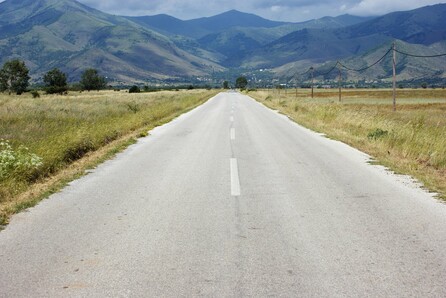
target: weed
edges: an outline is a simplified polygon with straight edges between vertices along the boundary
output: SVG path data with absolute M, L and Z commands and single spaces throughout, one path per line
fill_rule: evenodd
M 287 107 L 287 101 L 285 100 L 281 100 L 280 102 L 279 100 L 279 105 L 283 107 Z
M 28 175 L 32 175 L 38 168 L 42 166 L 42 158 L 41 158 L 35 154 L 29 152 L 29 149 L 24 146 L 19 146 L 15 151 L 7 140 L 0 140 L 0 180 L 5 180 L 12 177 L 20 177 L 24 178 Z
M 33 98 L 40 98 L 40 94 L 37 90 L 33 90 L 32 92 L 31 90 L 31 94 Z
M 148 136 L 150 134 L 146 131 L 143 131 L 138 134 L 138 138 L 143 138 Z
M 140 109 L 139 105 L 134 102 L 128 102 L 130 103 L 126 103 L 126 105 L 129 111 L 130 111 L 134 113 L 136 113 L 140 111 Z
M 369 132 L 367 136 L 369 140 L 377 140 L 387 136 L 389 134 L 388 131 L 378 128 L 373 131 Z

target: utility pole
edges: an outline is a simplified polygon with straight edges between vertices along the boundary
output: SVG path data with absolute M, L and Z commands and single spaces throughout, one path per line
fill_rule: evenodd
M 393 111 L 396 111 L 396 45 L 394 41 L 393 43 L 393 80 Z
M 339 73 L 338 79 L 339 89 L 339 102 L 343 101 L 342 100 L 342 75 L 341 68 L 340 66 L 338 67 Z
M 297 100 L 298 94 L 298 88 L 297 83 L 298 85 L 298 78 L 296 73 L 295 80 L 295 95 Z
M 314 96 L 314 67 L 312 67 L 310 68 L 311 72 L 311 97 L 313 100 Z

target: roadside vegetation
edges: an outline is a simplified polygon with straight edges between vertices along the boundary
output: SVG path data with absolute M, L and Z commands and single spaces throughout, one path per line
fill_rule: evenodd
M 149 93 L 130 93 L 126 91 L 70 92 L 65 95 L 54 95 L 44 94 L 37 96 L 27 92 L 21 95 L 0 93 L 0 225 L 7 223 L 9 215 L 34 205 L 40 200 L 52 192 L 57 191 L 65 183 L 82 174 L 89 168 L 132 143 L 139 137 L 145 136 L 151 128 L 169 121 L 175 117 L 203 103 L 219 91 L 198 90 L 164 91 Z
M 439 193 L 440 197 L 446 200 L 446 90 L 442 89 L 406 89 L 397 91 L 397 112 L 392 112 L 392 91 L 375 89 L 365 90 L 343 90 L 343 101 L 339 103 L 337 90 L 315 90 L 315 97 L 311 99 L 311 89 L 299 89 L 297 90 L 282 90 L 249 92 L 250 96 L 269 107 L 287 115 L 298 123 L 311 129 L 320 132 L 325 133 L 328 137 L 342 141 L 371 155 L 378 162 L 401 174 L 408 174 L 416 178 L 432 191 Z

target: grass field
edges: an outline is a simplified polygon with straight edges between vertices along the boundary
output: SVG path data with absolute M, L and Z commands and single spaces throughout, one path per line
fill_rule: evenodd
M 311 89 L 299 89 L 285 91 L 281 90 L 280 94 L 276 91 L 263 91 L 249 92 L 249 95 L 255 98 L 260 102 L 287 115 L 297 122 L 313 130 L 324 133 L 331 138 L 339 140 L 351 145 L 371 155 L 380 163 L 399 173 L 408 174 L 418 179 L 429 189 L 438 193 L 442 198 L 446 200 L 446 90 L 440 89 L 424 89 L 410 90 L 406 89 L 397 91 L 397 112 L 392 112 L 392 90 L 354 90 L 348 89 L 342 91 L 342 102 L 339 102 L 337 90 L 315 90 L 315 97 L 311 99 Z
M 80 175 L 88 168 L 132 143 L 138 137 L 147 135 L 147 131 L 201 104 L 217 93 L 217 91 L 194 90 L 190 91 L 165 91 L 153 93 L 130 94 L 125 92 L 102 91 L 98 92 L 71 93 L 66 96 L 50 95 L 43 95 L 39 98 L 34 98 L 29 94 L 18 96 L 0 95 L 0 225 L 5 224 L 11 214 L 34 205 L 49 193 L 55 191 L 68 181 Z

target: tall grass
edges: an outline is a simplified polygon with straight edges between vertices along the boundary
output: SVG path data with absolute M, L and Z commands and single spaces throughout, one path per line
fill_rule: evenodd
M 392 94 L 390 90 L 343 90 L 343 101 L 339 104 L 337 91 L 331 90 L 317 90 L 315 97 L 311 100 L 309 90 L 298 90 L 297 97 L 295 91 L 280 94 L 263 91 L 249 94 L 261 102 L 288 115 L 297 122 L 316 131 L 326 133 L 329 137 L 337 139 L 349 144 L 373 156 L 383 164 L 400 173 L 410 174 L 423 182 L 425 186 L 434 191 L 439 192 L 442 197 L 446 199 L 446 91 L 442 89 L 435 90 L 398 90 L 397 111 L 392 111 Z
M 24 192 L 34 183 L 56 174 L 74 162 L 112 142 L 130 135 L 144 135 L 145 131 L 174 117 L 204 102 L 217 92 L 214 91 L 195 90 L 178 92 L 168 91 L 153 93 L 130 94 L 125 92 L 97 92 L 71 93 L 67 96 L 49 95 L 43 95 L 39 98 L 33 98 L 30 94 L 19 96 L 11 96 L 0 93 L 0 139 L 4 143 L 3 147 L 9 146 L 10 153 L 0 148 L 11 163 L 11 155 L 20 153 L 23 160 L 29 159 L 26 154 L 37 159 L 39 163 L 24 170 L 3 175 L 0 179 L 0 205 L 13 202 L 17 196 Z M 8 166 L 13 171 L 17 166 Z M 3 213 L 3 221 L 7 217 Z

